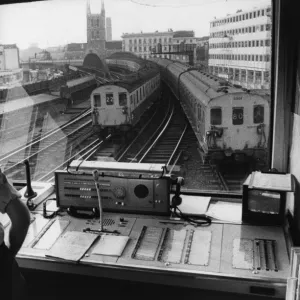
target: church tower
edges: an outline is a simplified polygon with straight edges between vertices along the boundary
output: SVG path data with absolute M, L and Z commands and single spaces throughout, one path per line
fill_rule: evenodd
M 101 59 L 105 56 L 105 42 L 106 38 L 105 33 L 106 32 L 105 25 L 105 11 L 104 4 L 103 0 L 102 0 L 101 7 L 101 13 L 99 14 L 92 14 L 89 0 L 88 0 L 87 5 L 87 43 L 86 54 L 90 53 L 94 53 L 98 54 Z

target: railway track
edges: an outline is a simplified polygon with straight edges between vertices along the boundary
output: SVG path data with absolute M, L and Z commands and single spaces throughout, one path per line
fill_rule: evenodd
M 89 111 L 85 112 L 85 113 L 57 129 L 52 131 L 44 136 L 36 139 L 24 146 L 17 149 L 13 152 L 0 158 L 0 163 L 4 168 L 6 175 L 13 180 L 24 180 L 25 176 L 24 161 L 28 159 L 32 176 L 32 180 L 37 181 L 45 179 L 45 175 L 49 173 L 49 170 L 53 170 L 57 166 L 63 167 L 74 154 L 73 154 L 75 150 L 86 146 L 84 142 L 89 143 L 93 142 L 96 138 L 91 138 L 93 141 L 88 140 L 93 133 L 92 128 L 92 124 Z
M 249 173 L 249 165 L 247 164 L 243 164 L 234 163 L 230 164 L 221 164 L 219 167 L 218 175 L 220 178 L 224 187 L 224 190 L 231 192 L 242 192 L 242 188 L 243 184 L 247 177 Z

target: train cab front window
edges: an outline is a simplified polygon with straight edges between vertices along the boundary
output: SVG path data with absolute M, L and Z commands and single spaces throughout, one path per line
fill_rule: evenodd
M 264 106 L 260 105 L 256 105 L 258 106 L 254 106 L 253 115 L 253 122 L 256 124 L 260 124 L 264 122 Z
M 123 106 L 127 105 L 127 94 L 125 93 L 119 93 L 119 106 Z
M 93 98 L 94 96 L 94 107 L 101 107 L 101 98 L 100 94 L 94 94 Z
M 212 108 L 210 112 L 211 112 L 211 125 L 221 125 L 222 123 L 222 112 L 221 108 Z
M 114 100 L 113 93 L 107 93 L 106 96 L 106 105 L 113 105 L 114 104 Z
M 243 115 L 244 115 L 243 113 L 244 109 L 242 108 L 233 108 L 232 115 L 232 119 L 233 125 L 239 125 L 243 124 Z

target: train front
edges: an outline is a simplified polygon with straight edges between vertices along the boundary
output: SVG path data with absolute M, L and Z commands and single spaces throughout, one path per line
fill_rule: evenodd
M 97 88 L 92 92 L 91 97 L 91 104 L 92 112 L 91 110 L 93 129 L 94 131 L 100 133 L 101 135 L 110 134 L 120 133 L 128 131 L 130 127 L 130 114 L 128 102 L 129 100 L 129 96 L 128 91 L 124 88 L 120 86 L 114 85 L 104 85 Z

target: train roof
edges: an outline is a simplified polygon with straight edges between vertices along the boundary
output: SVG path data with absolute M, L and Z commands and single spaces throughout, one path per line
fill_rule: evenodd
M 92 75 L 88 76 L 86 76 L 79 78 L 67 81 L 66 85 L 69 87 L 69 88 L 83 83 L 86 82 L 90 81 L 95 80 L 95 77 Z
M 123 79 L 119 80 L 112 81 L 106 84 L 109 84 L 119 86 L 124 88 L 130 93 L 149 80 L 158 74 L 159 74 L 159 70 L 157 66 L 154 64 L 150 64 L 152 65 L 147 65 L 140 69 L 139 70 L 139 71 L 129 75 L 124 76 Z
M 109 59 L 114 60 L 120 60 L 131 61 L 138 64 L 141 68 L 146 65 L 149 64 L 149 61 L 138 56 L 130 52 L 123 51 L 121 52 L 116 52 L 111 55 L 108 58 L 107 56 L 108 61 Z
M 242 86 L 235 85 L 229 82 L 210 73 L 200 70 L 199 68 L 189 67 L 183 64 L 166 59 L 153 59 L 153 61 L 157 62 L 160 66 L 177 68 L 179 72 L 188 71 L 184 74 L 189 74 L 190 79 L 194 79 L 196 85 L 197 81 L 203 83 L 199 85 L 199 89 L 211 99 L 219 97 L 226 94 L 243 93 L 256 94 L 267 97 L 269 96 L 269 92 L 266 90 L 250 90 L 240 87 Z

